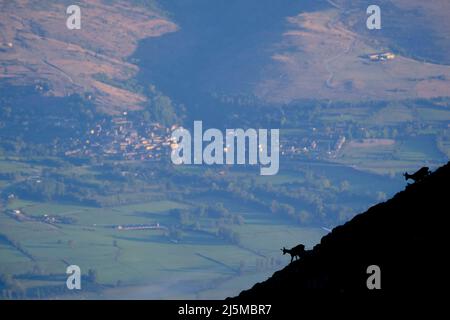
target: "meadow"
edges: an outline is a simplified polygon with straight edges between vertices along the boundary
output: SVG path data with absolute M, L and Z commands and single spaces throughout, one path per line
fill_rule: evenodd
M 16 199 L 7 202 L 0 216 L 0 274 L 13 274 L 26 290 L 44 286 L 65 286 L 64 275 L 67 265 L 77 264 L 84 273 L 91 269 L 96 271 L 98 283 L 104 288 L 98 297 L 132 294 L 139 288 L 147 288 L 149 295 L 189 297 L 200 295 L 203 290 L 216 297 L 237 294 L 246 284 L 250 285 L 255 279 L 263 280 L 266 275 L 287 262 L 288 257 L 282 257 L 279 250 L 281 246 L 289 246 L 301 241 L 312 247 L 326 231 L 320 228 L 298 226 L 285 219 L 274 219 L 266 212 L 258 212 L 252 208 L 212 197 L 199 198 L 194 200 L 208 205 L 222 200 L 231 212 L 242 214 L 246 220 L 245 224 L 231 227 L 242 235 L 242 241 L 236 245 L 214 235 L 214 222 L 207 218 L 200 220 L 201 224 L 206 226 L 203 231 L 183 230 L 182 240 L 176 241 L 168 237 L 165 230 L 118 230 L 119 225 L 158 224 L 165 228 L 178 223 L 170 213 L 174 209 L 190 208 L 186 201 L 163 200 L 100 208 L 56 201 L 47 202 Z M 73 224 L 53 224 L 37 220 L 19 220 L 8 214 L 12 210 L 19 210 L 29 218 L 38 219 L 44 215 L 74 218 Z M 7 170 L 26 170 L 27 166 L 21 162 L 14 168 L 10 165 Z M 190 283 L 188 287 L 196 289 L 186 291 L 186 283 Z M 172 279 L 171 285 L 162 279 Z M 292 181 L 285 178 L 278 183 Z M 233 286 L 237 281 L 243 286 Z

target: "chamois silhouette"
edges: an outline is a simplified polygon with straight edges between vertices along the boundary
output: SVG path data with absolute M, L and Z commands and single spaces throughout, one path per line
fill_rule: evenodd
M 421 181 L 431 173 L 428 167 L 423 167 L 416 172 L 412 174 L 408 174 L 406 171 L 403 175 L 405 178 L 405 180 L 409 180 L 410 179 L 414 181 L 415 182 Z
M 286 249 L 284 246 L 281 250 L 283 253 L 284 256 L 287 253 L 291 255 L 291 264 L 293 261 L 295 256 L 298 260 L 301 256 L 303 256 L 305 252 L 305 246 L 302 244 L 300 244 L 290 249 Z

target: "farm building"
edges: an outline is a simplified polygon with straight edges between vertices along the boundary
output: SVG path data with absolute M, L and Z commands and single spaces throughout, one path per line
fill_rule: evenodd
M 369 54 L 368 57 L 371 61 L 382 61 L 391 60 L 395 59 L 396 55 L 394 53 L 390 52 L 385 52 L 387 53 L 383 53 Z

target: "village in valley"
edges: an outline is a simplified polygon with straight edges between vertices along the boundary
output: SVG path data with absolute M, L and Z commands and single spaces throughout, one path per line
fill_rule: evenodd
M 135 121 L 127 118 L 127 111 L 122 116 L 109 119 L 103 119 L 93 124 L 90 130 L 78 138 L 72 138 L 65 144 L 61 145 L 61 149 L 64 150 L 64 156 L 71 157 L 102 157 L 106 159 L 117 160 L 157 161 L 170 156 L 170 151 L 177 147 L 177 143 L 170 133 L 181 126 L 175 124 L 170 127 L 165 127 L 157 122 L 147 123 L 140 121 Z M 329 129 L 325 132 L 321 132 L 318 128 L 311 126 L 303 129 L 311 131 L 308 136 L 303 137 L 287 135 L 283 136 L 283 131 L 281 131 L 280 142 L 280 155 L 288 157 L 305 156 L 319 158 L 336 156 L 346 141 L 344 134 L 345 128 L 336 126 L 333 131 Z
M 167 155 L 173 141 L 170 139 L 170 132 L 178 127 L 175 125 L 170 128 L 166 128 L 158 123 L 140 123 L 137 127 L 132 120 L 127 119 L 127 112 L 124 112 L 122 117 L 115 117 L 109 120 L 104 119 L 100 122 L 93 125 L 93 127 L 86 135 L 79 139 L 72 141 L 71 145 L 72 149 L 64 152 L 65 156 L 73 157 L 82 156 L 101 156 L 118 160 L 159 160 L 163 155 Z

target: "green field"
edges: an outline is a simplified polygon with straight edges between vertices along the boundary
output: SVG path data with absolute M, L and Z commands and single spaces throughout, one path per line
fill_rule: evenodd
M 255 271 L 256 260 L 261 259 L 261 255 L 280 258 L 279 247 L 283 244 L 288 246 L 302 241 L 310 246 L 318 242 L 324 231 L 316 228 L 303 228 L 290 225 L 282 221 L 271 225 L 268 219 L 255 213 L 251 214 L 247 224 L 234 227 L 243 235 L 241 246 L 233 245 L 209 234 L 193 232 L 184 232 L 183 240 L 178 243 L 173 243 L 159 230 L 118 230 L 108 226 L 120 224 L 138 224 L 158 222 L 164 225 L 170 224 L 172 218 L 167 213 L 169 209 L 186 207 L 185 204 L 172 201 L 159 201 L 108 208 L 96 208 L 56 203 L 43 203 L 16 200 L 9 204 L 7 209 L 20 209 L 29 216 L 36 217 L 46 214 L 75 217 L 77 222 L 72 225 L 55 225 L 34 221 L 18 221 L 3 213 L 0 217 L 0 234 L 19 243 L 32 258 L 25 255 L 8 243 L 0 242 L 0 273 L 20 275 L 38 269 L 43 274 L 63 274 L 67 264 L 77 264 L 82 270 L 96 269 L 99 283 L 112 287 L 119 281 L 123 289 L 116 289 L 110 292 L 121 292 L 137 286 L 156 285 L 161 279 L 178 278 L 193 282 L 193 287 L 199 290 L 191 295 L 200 294 L 203 289 L 213 293 L 214 297 L 222 297 L 226 294 L 238 294 L 238 288 L 232 285 L 224 286 L 222 281 L 231 281 L 236 277 L 241 280 L 248 277 L 249 283 L 257 279 L 262 280 L 268 271 Z M 44 281 L 20 280 L 25 287 L 42 286 Z M 237 271 L 242 263 L 246 266 L 239 275 Z M 165 284 L 161 282 L 159 294 L 163 294 Z M 171 288 L 170 295 L 177 294 L 177 289 Z M 179 293 L 182 297 L 184 293 L 180 286 Z M 56 285 L 65 285 L 57 282 Z
M 424 165 L 433 166 L 440 162 L 446 162 L 446 155 L 441 152 L 437 147 L 435 137 L 424 135 L 408 139 L 396 140 L 394 144 L 390 145 L 379 145 L 367 147 L 356 147 L 350 144 L 345 145 L 339 153 L 335 161 L 339 163 L 356 167 L 365 170 L 381 174 L 394 173 L 400 173 L 406 170 L 414 170 Z

